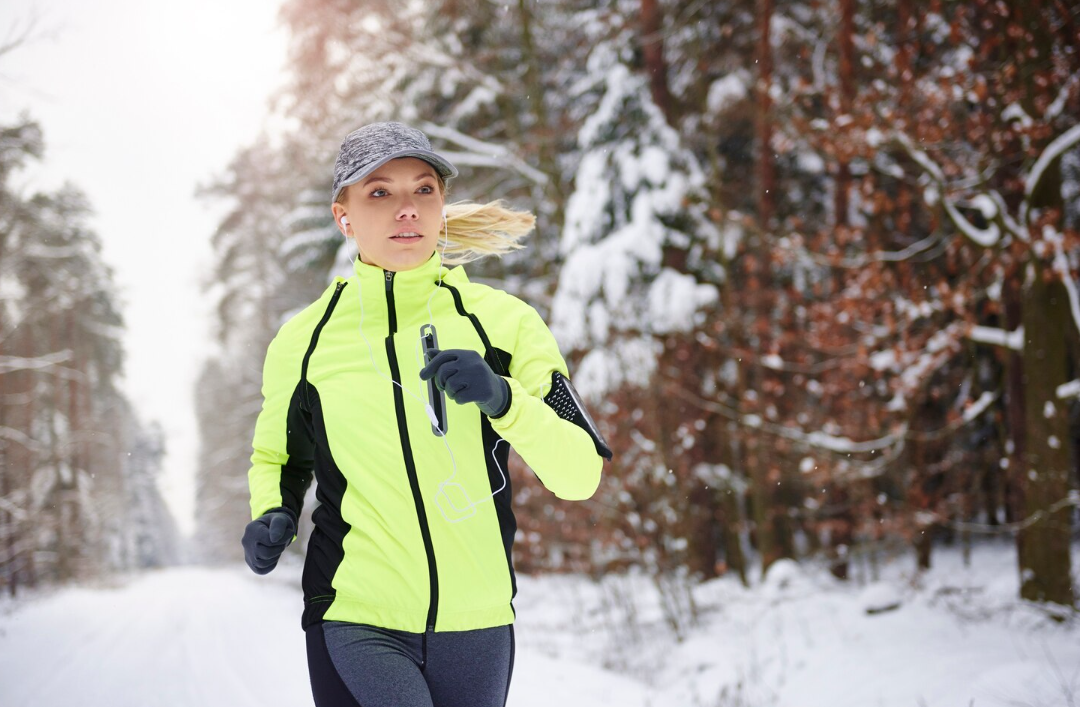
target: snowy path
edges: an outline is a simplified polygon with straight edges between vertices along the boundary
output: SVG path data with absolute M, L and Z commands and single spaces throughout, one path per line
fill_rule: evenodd
M 955 551 L 937 551 L 933 571 L 915 576 L 909 555 L 883 566 L 880 581 L 839 583 L 820 568 L 778 564 L 767 580 L 747 590 L 729 576 L 697 586 L 694 593 L 702 621 L 679 643 L 668 628 L 655 589 L 645 576 L 607 577 L 599 584 L 580 576 L 519 577 L 517 655 L 509 702 L 512 707 L 1052 707 L 1080 707 L 1080 615 L 1060 624 L 1048 618 L 1042 608 L 1019 600 L 1013 545 L 1004 542 L 977 546 L 970 569 Z M 183 567 L 136 575 L 113 587 L 63 589 L 11 604 L 0 601 L 0 707 L 287 707 L 311 705 L 303 634 L 299 626 L 301 558 L 297 555 L 266 577 L 253 576 L 244 566 L 217 568 Z M 868 615 L 866 608 L 899 604 L 899 608 Z
M 219 568 L 182 567 L 136 575 L 121 588 L 70 588 L 0 611 L 0 707 L 66 707 L 70 705 L 121 707 L 254 707 L 311 705 L 303 633 L 299 625 L 299 588 L 294 567 L 259 578 L 243 567 Z M 509 704 L 518 707 L 546 705 L 642 705 L 643 688 L 632 679 L 531 651 L 527 635 L 519 646 Z

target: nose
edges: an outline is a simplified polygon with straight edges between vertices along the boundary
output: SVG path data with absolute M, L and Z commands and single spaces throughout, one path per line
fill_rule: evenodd
M 418 220 L 418 212 L 415 205 L 412 200 L 406 199 L 404 203 L 400 206 L 396 216 L 396 220 L 403 221 L 413 221 Z

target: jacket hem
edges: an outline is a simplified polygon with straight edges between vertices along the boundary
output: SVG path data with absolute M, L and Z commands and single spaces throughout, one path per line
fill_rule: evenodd
M 429 607 L 423 606 L 412 610 L 379 606 L 356 600 L 343 598 L 339 595 L 330 603 L 326 600 L 308 602 L 305 613 L 309 619 L 307 625 L 321 621 L 343 621 L 414 633 L 425 633 Z M 462 631 L 496 627 L 513 623 L 515 619 L 515 611 L 510 603 L 476 609 L 453 611 L 440 607 L 435 628 L 435 632 Z M 325 606 L 325 611 L 318 612 Z

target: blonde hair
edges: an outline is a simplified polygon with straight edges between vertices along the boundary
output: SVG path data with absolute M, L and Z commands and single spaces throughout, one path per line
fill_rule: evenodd
M 445 229 L 440 232 L 440 240 L 444 239 L 445 249 L 440 245 L 437 249 L 442 253 L 444 264 L 454 265 L 472 261 L 488 255 L 500 256 L 523 247 L 520 242 L 535 226 L 535 217 L 531 212 L 515 210 L 507 207 L 500 199 L 483 204 L 465 201 L 446 205 Z
M 520 211 L 507 207 L 501 199 L 482 204 L 469 201 L 463 201 L 446 205 L 446 218 L 439 234 L 439 243 L 436 248 L 446 265 L 458 265 L 490 255 L 502 256 L 507 253 L 524 247 L 520 242 L 535 226 L 535 217 L 530 211 Z M 445 197 L 448 193 L 447 185 L 441 175 L 437 175 L 440 191 Z M 348 185 L 339 194 L 335 202 L 345 204 Z

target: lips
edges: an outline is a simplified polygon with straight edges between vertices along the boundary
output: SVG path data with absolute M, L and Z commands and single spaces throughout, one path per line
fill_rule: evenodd
M 414 232 L 402 232 L 394 235 L 390 238 L 395 239 L 409 239 L 409 240 L 422 238 L 423 236 L 421 234 Z

